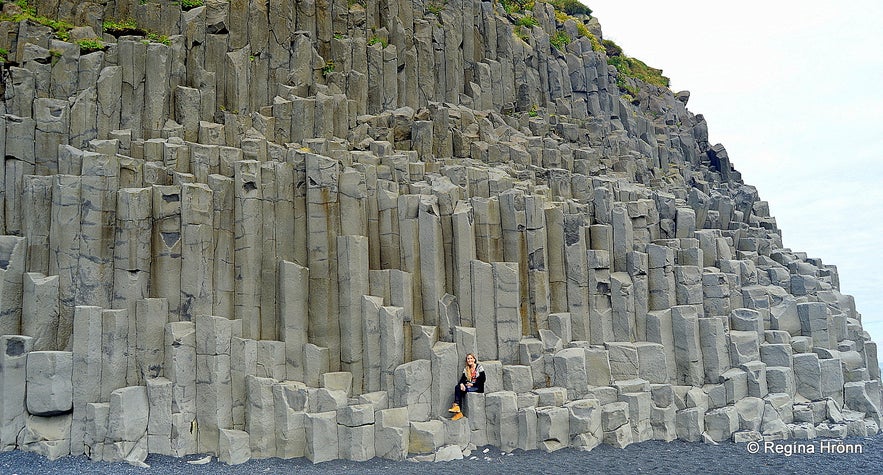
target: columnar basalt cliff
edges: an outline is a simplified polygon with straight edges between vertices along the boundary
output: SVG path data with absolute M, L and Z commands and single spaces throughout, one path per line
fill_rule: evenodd
M 3 4 L 4 94 L 0 114 L 0 233 L 0 450 L 30 450 L 55 458 L 69 454 L 141 463 L 148 454 L 213 454 L 230 464 L 261 457 L 366 460 L 370 458 L 446 460 L 477 446 L 551 450 L 653 440 L 736 441 L 877 434 L 881 423 L 881 390 L 876 345 L 864 331 L 852 297 L 839 293 L 837 268 L 784 247 L 780 231 L 754 187 L 743 183 L 722 146 L 708 143 L 705 119 L 686 110 L 688 95 L 645 83 L 610 65 L 598 22 L 586 15 L 569 16 L 538 0 L 525 12 L 480 0 L 207 0 L 203 2 L 33 0 Z M 451 420 L 447 412 L 466 352 L 477 352 L 487 374 L 486 393 L 468 395 L 463 419 Z

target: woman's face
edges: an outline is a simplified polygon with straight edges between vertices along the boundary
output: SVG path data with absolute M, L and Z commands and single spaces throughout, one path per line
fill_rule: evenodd
M 467 355 L 466 360 L 466 364 L 469 366 L 474 366 L 475 364 L 475 357 L 472 355 Z

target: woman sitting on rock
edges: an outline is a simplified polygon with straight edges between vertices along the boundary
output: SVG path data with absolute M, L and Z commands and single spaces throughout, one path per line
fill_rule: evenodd
M 471 392 L 484 393 L 485 373 L 483 367 L 478 363 L 474 353 L 467 353 L 465 360 L 465 366 L 460 378 L 459 382 L 455 388 L 455 400 L 453 405 L 448 411 L 456 414 L 451 418 L 456 421 L 464 416 L 460 408 L 465 394 Z

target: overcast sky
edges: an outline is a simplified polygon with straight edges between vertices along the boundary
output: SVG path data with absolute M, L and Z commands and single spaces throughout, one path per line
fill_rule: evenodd
M 664 71 L 674 91 L 691 90 L 688 110 L 706 115 L 711 143 L 722 143 L 746 183 L 756 186 L 762 199 L 767 200 L 783 235 L 784 246 L 838 266 L 842 292 L 854 296 L 865 328 L 879 345 L 883 338 L 883 196 L 883 0 L 818 1 L 777 0 L 726 2 L 703 0 L 672 0 L 661 2 L 610 0 L 583 0 L 600 21 L 605 38 L 614 40 L 628 54 Z

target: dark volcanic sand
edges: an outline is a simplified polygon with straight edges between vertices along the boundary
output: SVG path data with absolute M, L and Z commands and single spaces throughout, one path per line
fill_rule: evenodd
M 79 474 L 89 473 L 104 474 L 247 474 L 251 475 L 284 473 L 309 474 L 313 473 L 334 474 L 368 473 L 405 474 L 424 472 L 428 474 L 456 474 L 539 473 L 554 474 L 577 473 L 740 473 L 801 474 L 836 473 L 845 475 L 859 473 L 883 474 L 883 435 L 866 438 L 850 438 L 841 442 L 861 449 L 862 453 L 821 453 L 822 443 L 819 439 L 808 441 L 777 441 L 772 448 L 782 453 L 766 453 L 762 444 L 756 454 L 749 453 L 746 444 L 724 443 L 716 446 L 678 441 L 667 443 L 654 441 L 632 445 L 622 450 L 603 445 L 588 452 L 565 449 L 549 454 L 539 451 L 517 451 L 506 455 L 492 447 L 479 448 L 463 460 L 437 463 L 392 462 L 375 458 L 367 462 L 332 461 L 315 465 L 305 459 L 284 460 L 274 459 L 252 460 L 239 466 L 228 466 L 215 460 L 205 465 L 188 464 L 188 460 L 199 460 L 202 456 L 189 456 L 182 459 L 152 455 L 147 460 L 148 468 L 138 468 L 126 464 L 94 463 L 83 457 L 65 457 L 53 462 L 36 455 L 19 451 L 0 453 L 0 475 Z M 787 456 L 786 451 L 810 450 L 810 444 L 817 453 L 797 453 Z

